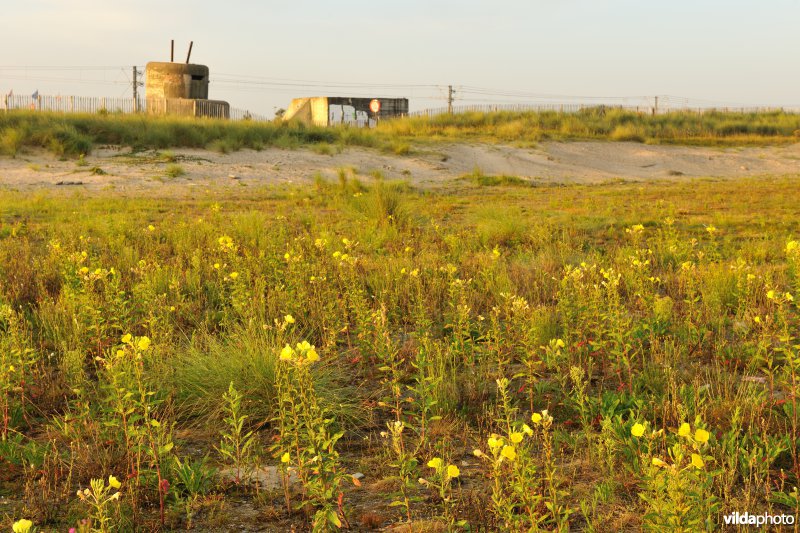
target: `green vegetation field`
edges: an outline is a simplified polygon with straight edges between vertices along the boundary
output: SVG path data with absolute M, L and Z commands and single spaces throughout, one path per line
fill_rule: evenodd
M 264 530 L 372 530 L 394 525 L 394 531 L 624 531 L 698 531 L 719 529 L 727 512 L 800 514 L 799 376 L 800 194 L 795 177 L 533 187 L 506 180 L 433 192 L 343 173 L 338 183 L 232 192 L 212 189 L 187 199 L 0 192 L 0 528 L 25 527 L 28 519 L 41 531 Z
M 521 112 L 467 113 L 429 117 L 385 120 L 374 130 L 344 127 L 320 128 L 278 122 L 273 123 L 115 114 L 89 115 L 18 111 L 0 113 L 0 154 L 13 156 L 26 147 L 43 147 L 59 156 L 74 157 L 89 153 L 94 146 L 111 144 L 146 149 L 183 147 L 206 148 L 226 152 L 247 148 L 258 150 L 270 146 L 290 148 L 313 144 L 323 153 L 336 147 L 361 146 L 377 148 L 402 155 L 413 149 L 414 143 L 445 141 L 479 141 L 530 144 L 545 140 L 583 140 L 587 139 L 694 145 L 733 146 L 800 142 L 800 114 L 776 111 L 767 113 L 675 112 L 655 116 L 616 109 L 591 108 L 577 113 L 541 112 Z

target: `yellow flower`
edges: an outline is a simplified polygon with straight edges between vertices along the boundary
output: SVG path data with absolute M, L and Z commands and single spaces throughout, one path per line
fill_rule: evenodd
M 116 476 L 110 475 L 108 479 L 108 483 L 110 487 L 114 489 L 118 489 L 122 486 L 121 485 L 120 481 L 115 477 Z
M 89 270 L 88 267 L 83 267 L 80 269 L 80 273 L 86 275 L 84 274 L 88 274 Z
M 697 442 L 704 443 L 708 441 L 710 436 L 709 432 L 703 429 L 698 428 L 695 433 L 694 438 Z
M 280 357 L 279 357 L 281 361 L 287 361 L 291 360 L 294 354 L 294 350 L 287 343 L 283 349 L 282 349 L 280 353 Z
M 225 235 L 218 238 L 218 242 L 221 248 L 224 249 L 229 249 L 233 248 L 234 245 L 233 240 L 231 237 Z
M 531 419 L 534 424 L 540 424 L 542 419 L 542 415 L 540 413 L 536 413 L 536 412 L 531 415 Z
M 233 280 L 237 279 L 239 275 L 238 272 L 231 272 L 229 275 L 229 277 Z
M 491 449 L 496 449 L 503 445 L 503 441 L 502 438 L 499 438 L 495 436 L 493 436 L 488 439 L 488 444 Z
M 561 339 L 557 339 L 555 344 L 557 348 L 564 348 L 565 346 L 565 344 L 563 340 Z
M 448 465 L 446 473 L 448 478 L 455 478 L 459 477 L 460 473 L 460 472 L 457 466 L 451 464 L 449 465 Z
M 787 292 L 786 292 L 784 296 L 784 298 L 788 301 L 794 301 L 794 299 L 791 293 Z
M 775 291 L 773 290 L 769 290 L 767 293 L 767 298 L 770 299 L 774 299 L 775 297 Z
M 786 252 L 789 253 L 799 249 L 800 247 L 800 243 L 797 241 L 792 240 L 794 241 L 789 241 L 786 246 Z
M 687 423 L 683 423 L 680 427 L 678 431 L 678 435 L 682 437 L 686 437 L 690 435 L 691 430 L 690 429 L 690 425 Z
M 214 263 L 213 266 L 214 269 L 220 269 L 220 264 L 218 263 Z
M 285 322 L 289 324 L 291 324 L 295 323 L 295 319 L 294 318 L 291 314 L 287 314 L 284 318 Z
M 125 344 L 129 344 L 130 343 L 132 339 L 132 335 L 130 334 L 126 334 L 121 337 L 121 342 Z
M 441 458 L 435 457 L 428 461 L 427 466 L 434 469 L 438 470 L 442 468 L 443 464 Z
M 147 231 L 151 231 L 151 232 L 155 230 L 155 227 L 152 225 L 148 225 L 147 229 L 149 230 Z
M 651 462 L 653 466 L 659 467 L 663 467 L 668 465 L 661 459 L 655 457 L 653 457 Z
M 25 519 L 21 519 L 13 523 L 12 527 L 13 533 L 28 533 L 33 525 L 32 521 Z
M 285 452 L 281 457 L 281 462 L 285 464 L 290 462 L 290 456 L 289 452 Z
M 702 469 L 704 466 L 704 462 L 701 456 L 697 454 L 692 454 L 691 457 L 691 463 L 694 467 L 698 469 Z
M 708 233 L 713 235 L 717 230 L 716 226 L 710 225 L 706 227 L 706 230 Z
M 515 460 L 517 456 L 516 451 L 514 447 L 509 445 L 503 447 L 501 452 L 501 456 L 506 458 L 511 461 Z
M 138 339 L 137 344 L 138 349 L 142 351 L 146 351 L 150 346 L 151 342 L 149 338 L 147 336 L 143 336 Z
M 8 370 L 10 372 L 14 372 L 15 370 L 15 369 L 14 365 L 9 365 Z
M 522 428 L 524 433 L 529 436 L 533 435 L 533 431 L 527 424 L 523 424 Z
M 288 261 L 291 257 L 289 253 L 288 252 L 284 254 L 284 259 Z
M 631 430 L 631 434 L 636 437 L 640 437 L 643 436 L 645 430 L 645 426 L 639 423 L 637 423 L 632 426 Z
M 514 444 L 516 444 L 520 443 L 523 439 L 523 434 L 518 432 L 511 432 L 509 436 L 510 441 Z
M 312 363 L 317 361 L 320 359 L 318 354 L 314 348 L 315 347 L 311 347 L 306 353 L 306 358 L 307 362 Z

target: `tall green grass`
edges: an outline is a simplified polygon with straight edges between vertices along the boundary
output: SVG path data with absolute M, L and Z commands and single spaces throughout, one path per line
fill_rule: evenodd
M 593 108 L 576 113 L 544 112 L 475 112 L 429 117 L 409 117 L 383 121 L 373 130 L 340 126 L 328 128 L 313 127 L 295 123 L 236 121 L 202 118 L 114 114 L 103 115 L 50 113 L 17 111 L 0 114 L 0 153 L 14 156 L 25 147 L 42 147 L 61 157 L 76 157 L 101 144 L 129 146 L 135 149 L 208 148 L 224 153 L 246 148 L 259 150 L 271 146 L 290 149 L 313 144 L 322 153 L 333 153 L 343 146 L 375 147 L 401 156 L 413 152 L 410 142 L 466 140 L 490 142 L 536 142 L 544 140 L 600 140 L 709 145 L 739 145 L 800 142 L 800 114 L 779 112 L 749 113 L 708 112 L 703 114 L 682 112 L 654 115 L 621 110 Z

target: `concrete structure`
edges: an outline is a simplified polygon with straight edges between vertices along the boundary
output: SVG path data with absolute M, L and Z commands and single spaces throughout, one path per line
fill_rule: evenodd
M 148 98 L 170 99 L 174 98 L 195 99 L 208 99 L 209 68 L 203 65 L 166 62 L 149 62 L 146 66 L 146 80 L 145 91 Z
M 338 124 L 348 124 L 361 127 L 374 125 L 376 120 L 406 115 L 408 111 L 408 99 L 402 98 L 375 98 L 380 101 L 381 107 L 377 115 L 370 110 L 370 103 L 374 98 L 339 97 L 308 97 L 293 99 L 283 116 L 284 121 L 297 121 L 309 125 L 326 126 Z
M 163 114 L 200 117 L 230 118 L 230 106 L 227 102 L 208 99 L 209 91 L 209 69 L 206 65 L 190 64 L 187 56 L 187 63 L 163 62 L 147 62 L 145 74 L 146 78 L 145 86 L 146 104 L 146 111 L 151 114 Z

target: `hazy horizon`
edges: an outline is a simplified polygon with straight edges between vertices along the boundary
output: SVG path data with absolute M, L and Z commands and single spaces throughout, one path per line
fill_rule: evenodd
M 447 84 L 456 87 L 456 104 L 567 102 L 571 101 L 646 104 L 656 95 L 690 98 L 689 105 L 800 106 L 800 74 L 791 57 L 800 42 L 794 23 L 800 19 L 800 0 L 776 0 L 767 5 L 751 1 L 678 1 L 658 4 L 621 0 L 598 2 L 583 0 L 484 3 L 475 1 L 410 1 L 398 7 L 359 0 L 338 3 L 273 1 L 255 5 L 235 0 L 221 5 L 205 1 L 160 3 L 144 0 L 132 5 L 91 0 L 64 2 L 42 0 L 9 5 L 0 20 L 0 46 L 5 52 L 0 63 L 0 94 L 48 94 L 131 97 L 131 66 L 169 60 L 170 39 L 175 39 L 175 61 L 185 61 L 189 41 L 194 41 L 191 61 L 209 66 L 211 74 L 210 97 L 270 116 L 294 97 L 320 95 L 407 96 L 413 109 L 445 106 Z M 685 101 L 668 97 L 663 105 L 681 105 Z

